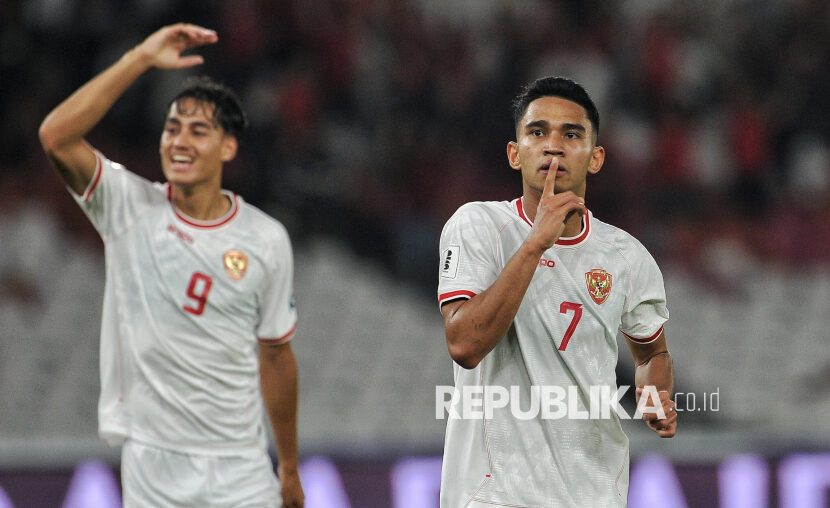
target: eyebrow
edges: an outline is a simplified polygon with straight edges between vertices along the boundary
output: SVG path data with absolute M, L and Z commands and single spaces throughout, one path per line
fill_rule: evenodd
M 579 131 L 584 133 L 587 131 L 586 127 L 581 124 L 571 123 L 564 123 L 563 125 L 562 123 L 563 130 L 574 130 Z
M 581 124 L 575 123 L 562 123 L 561 126 L 563 130 L 572 130 L 579 131 L 584 133 L 588 131 L 585 126 Z M 530 129 L 535 127 L 539 127 L 546 128 L 551 124 L 545 120 L 537 120 L 528 123 L 525 125 L 525 129 Z
M 199 128 L 206 128 L 208 129 L 213 128 L 213 125 L 207 122 L 201 121 L 195 121 L 188 124 L 192 127 Z M 178 118 L 170 116 L 166 119 L 166 123 L 172 123 L 177 125 L 181 127 L 182 123 Z

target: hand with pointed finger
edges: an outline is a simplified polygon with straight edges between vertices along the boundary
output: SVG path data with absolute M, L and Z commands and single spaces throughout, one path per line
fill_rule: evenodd
M 668 391 L 663 390 L 658 393 L 665 418 L 660 418 L 657 412 L 642 413 L 642 417 L 648 427 L 655 432 L 662 438 L 670 438 L 674 436 L 676 432 L 677 422 L 677 413 L 674 402 L 671 397 Z M 636 390 L 636 397 L 638 402 L 644 390 L 642 386 L 638 386 Z
M 528 238 L 535 246 L 543 252 L 553 246 L 565 229 L 566 222 L 574 213 L 584 216 L 587 212 L 583 198 L 570 191 L 558 194 L 554 192 L 554 187 L 559 161 L 558 157 L 554 157 L 548 171 L 531 232 Z
M 163 69 L 180 69 L 194 66 L 205 62 L 201 55 L 192 55 L 182 56 L 181 53 L 191 48 L 218 42 L 218 37 L 215 31 L 195 25 L 183 23 L 179 23 L 163 27 L 147 37 L 136 49 L 150 66 Z

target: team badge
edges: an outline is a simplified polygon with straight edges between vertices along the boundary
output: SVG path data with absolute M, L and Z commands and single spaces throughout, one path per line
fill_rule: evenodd
M 592 299 L 598 304 L 602 304 L 608 297 L 610 293 L 612 285 L 612 275 L 604 270 L 602 269 L 592 269 L 585 274 L 588 291 Z
M 238 250 L 230 250 L 224 254 L 224 267 L 229 276 L 234 280 L 239 280 L 244 276 L 248 266 L 248 258 L 245 254 Z

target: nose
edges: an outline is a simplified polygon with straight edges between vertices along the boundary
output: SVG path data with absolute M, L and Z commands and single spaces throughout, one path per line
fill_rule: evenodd
M 186 144 L 188 139 L 187 135 L 184 129 L 183 129 L 172 136 L 172 144 L 174 147 L 178 147 L 182 146 Z
M 547 137 L 546 142 L 544 146 L 544 151 L 545 155 L 560 156 L 564 155 L 564 149 L 559 136 L 555 135 L 551 135 Z

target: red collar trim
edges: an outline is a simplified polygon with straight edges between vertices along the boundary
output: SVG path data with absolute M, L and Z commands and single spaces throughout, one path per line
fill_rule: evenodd
M 168 199 L 175 216 L 181 221 L 188 225 L 196 228 L 205 229 L 216 228 L 224 225 L 231 221 L 239 212 L 239 204 L 237 195 L 229 191 L 223 190 L 223 194 L 227 196 L 231 201 L 231 209 L 223 216 L 216 220 L 206 221 L 199 220 L 189 217 L 180 211 L 172 202 L 172 188 L 168 183 L 167 188 Z
M 516 206 L 518 214 L 526 223 L 532 227 L 532 222 L 525 214 L 522 202 L 522 197 L 519 197 L 516 202 Z
M 565 238 L 561 237 L 556 241 L 555 245 L 566 246 L 570 246 L 578 244 L 585 240 L 590 233 L 591 215 L 590 211 L 584 216 L 584 226 L 579 235 L 572 237 L 567 237 Z M 532 227 L 533 225 L 532 221 L 526 215 L 522 202 L 522 197 L 519 197 L 516 201 L 516 209 L 519 217 Z

